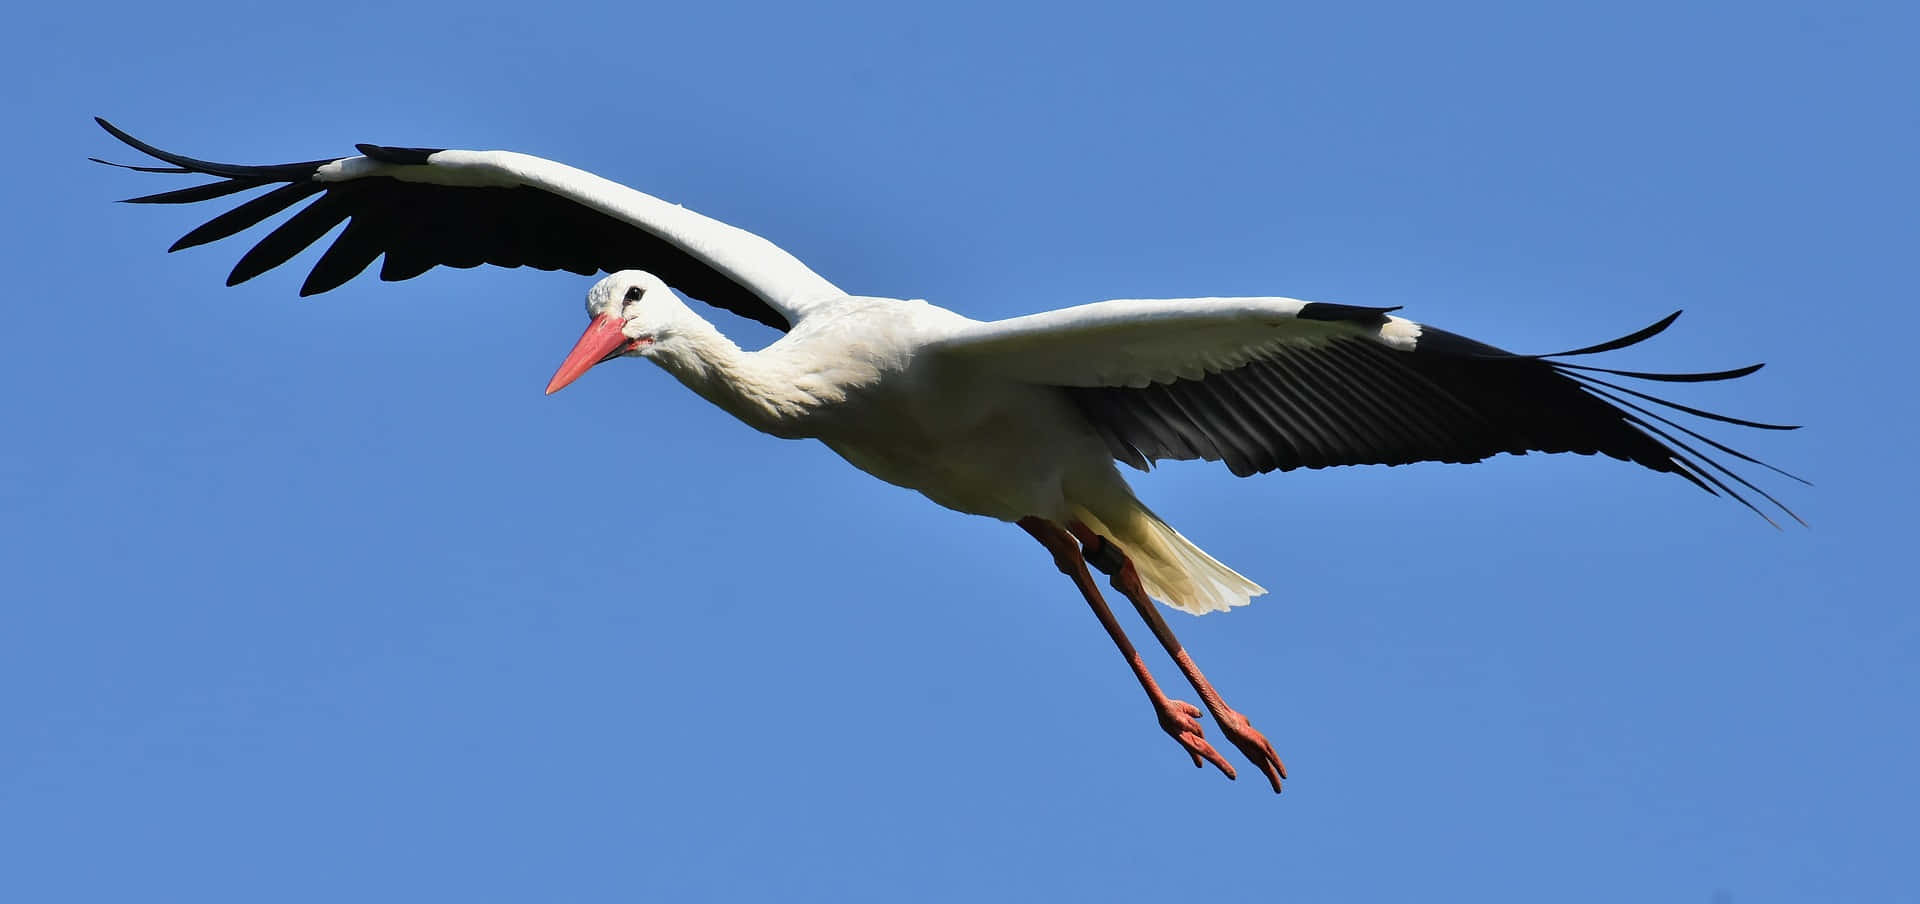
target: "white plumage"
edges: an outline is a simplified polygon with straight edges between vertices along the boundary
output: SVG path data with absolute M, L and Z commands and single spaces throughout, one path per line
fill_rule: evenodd
M 851 296 L 761 237 L 577 169 L 519 153 L 360 146 L 361 156 L 274 166 L 221 165 L 160 151 L 101 121 L 120 140 L 170 165 L 133 169 L 212 175 L 219 181 L 135 199 L 139 203 L 192 203 L 256 188 L 271 189 L 187 234 L 174 249 L 222 239 L 313 197 L 240 258 L 229 285 L 276 267 L 345 222 L 302 284 L 302 295 L 327 291 L 381 259 L 382 279 L 408 279 L 436 266 L 521 265 L 607 275 L 588 290 L 589 327 L 548 388 L 554 392 L 598 363 L 620 356 L 644 357 L 746 424 L 777 437 L 818 439 L 860 469 L 955 510 L 1017 523 L 1042 542 L 1083 593 L 1146 689 L 1162 725 L 1195 760 L 1234 771 L 1201 735 L 1197 708 L 1162 694 L 1091 582 L 1088 562 L 1111 574 L 1232 740 L 1279 787 L 1284 772 L 1266 739 L 1220 700 L 1147 599 L 1197 614 L 1239 606 L 1265 590 L 1188 542 L 1135 497 L 1116 465 L 1196 458 L 1224 461 L 1235 474 L 1365 463 L 1472 462 L 1500 452 L 1597 452 L 1673 474 L 1760 511 L 1748 495 L 1791 511 L 1694 444 L 1761 465 L 1657 410 L 1764 429 L 1791 429 L 1714 414 L 1661 399 L 1609 379 L 1693 382 L 1738 378 L 1759 368 L 1676 374 L 1617 371 L 1563 360 L 1632 345 L 1663 331 L 1678 314 L 1612 342 L 1547 356 L 1517 355 L 1372 308 L 1272 297 L 1105 301 L 994 322 L 977 321 L 926 302 Z M 673 290 L 787 331 L 764 349 L 745 351 L 673 294 Z

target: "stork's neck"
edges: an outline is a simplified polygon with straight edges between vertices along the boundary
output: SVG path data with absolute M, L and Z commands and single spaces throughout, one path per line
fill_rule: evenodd
M 800 386 L 784 364 L 784 355 L 745 351 L 698 314 L 676 303 L 681 309 L 661 330 L 648 358 L 699 395 L 757 429 L 778 436 L 793 438 L 805 435 L 798 431 L 808 411 L 818 406 L 819 400 Z

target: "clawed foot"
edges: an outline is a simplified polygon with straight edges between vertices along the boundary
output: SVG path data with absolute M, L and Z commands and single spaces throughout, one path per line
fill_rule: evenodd
M 1236 779 L 1236 771 L 1204 737 L 1200 718 L 1203 711 L 1191 704 L 1180 700 L 1161 699 L 1156 707 L 1162 729 L 1187 751 L 1198 769 L 1211 762 L 1230 779 Z M 1284 765 L 1268 740 L 1242 714 L 1223 706 L 1214 714 L 1224 736 L 1267 776 L 1275 792 L 1280 793 L 1286 773 Z
M 1229 708 L 1222 707 L 1222 711 L 1214 713 L 1225 737 L 1265 774 L 1277 794 L 1282 791 L 1282 779 L 1287 775 L 1284 766 L 1271 744 L 1243 715 Z M 1226 773 L 1232 778 L 1233 773 L 1229 768 Z
M 1202 768 L 1209 762 L 1216 766 L 1230 779 L 1235 778 L 1235 770 L 1211 744 L 1204 739 L 1200 719 L 1202 712 L 1199 708 L 1187 702 L 1162 698 L 1156 702 L 1160 725 L 1165 732 L 1176 740 L 1189 754 L 1196 768 Z

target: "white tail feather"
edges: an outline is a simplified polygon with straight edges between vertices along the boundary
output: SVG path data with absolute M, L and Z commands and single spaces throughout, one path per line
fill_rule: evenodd
M 1248 604 L 1252 597 L 1265 594 L 1267 590 L 1207 554 L 1136 500 L 1131 500 L 1130 512 L 1112 513 L 1105 520 L 1085 510 L 1078 511 L 1079 518 L 1097 533 L 1116 542 L 1131 559 L 1148 594 L 1175 609 L 1198 615 Z

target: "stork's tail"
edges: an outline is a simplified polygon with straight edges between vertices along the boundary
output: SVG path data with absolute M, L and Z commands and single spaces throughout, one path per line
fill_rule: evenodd
M 1197 615 L 1244 605 L 1253 597 L 1267 593 L 1265 589 L 1207 554 L 1136 500 L 1131 500 L 1127 511 L 1101 517 L 1085 510 L 1078 511 L 1081 520 L 1097 533 L 1116 542 L 1131 558 L 1148 594 L 1174 608 Z

